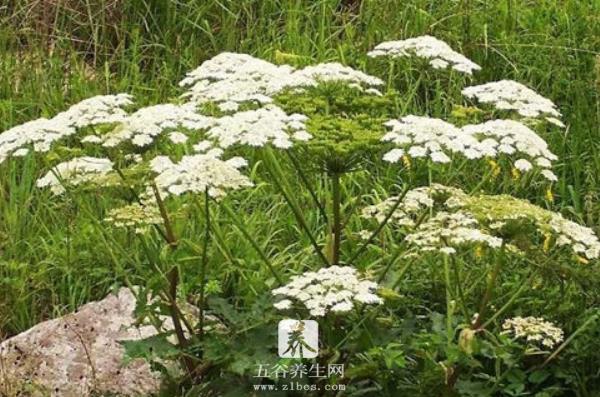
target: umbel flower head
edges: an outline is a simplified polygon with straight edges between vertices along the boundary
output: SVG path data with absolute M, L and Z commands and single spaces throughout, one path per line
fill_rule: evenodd
M 113 164 L 109 159 L 90 157 L 79 157 L 68 161 L 60 163 L 54 167 L 43 176 L 37 180 L 36 186 L 42 188 L 48 187 L 54 195 L 59 195 L 65 192 L 65 184 L 73 186 L 95 181 L 99 182 L 102 177 L 110 173 L 113 169 Z
M 214 122 L 213 118 L 202 115 L 197 112 L 193 104 L 173 105 L 175 104 L 161 104 L 142 108 L 133 113 L 125 118 L 119 126 L 109 133 L 97 138 L 104 147 L 114 147 L 126 141 L 130 142 L 134 145 L 140 147 L 144 147 L 152 144 L 154 140 L 166 130 L 184 129 L 191 130 L 204 130 L 210 127 Z M 180 136 L 178 141 L 176 137 L 174 144 L 182 141 Z
M 246 145 L 254 147 L 261 147 L 267 144 L 272 144 L 275 148 L 285 149 L 290 148 L 294 141 L 305 141 L 310 139 L 311 135 L 306 131 L 305 122 L 307 117 L 300 114 L 293 114 L 289 115 L 275 105 L 268 105 L 262 108 L 240 112 L 214 120 L 214 125 L 207 133 L 208 137 L 217 141 L 218 145 L 225 148 L 235 145 Z
M 518 316 L 511 319 L 505 320 L 502 326 L 504 334 L 512 335 L 514 338 L 523 340 L 527 343 L 539 348 L 547 348 L 551 349 L 564 340 L 564 331 L 551 322 L 539 317 L 522 317 Z
M 561 214 L 547 210 L 523 200 L 506 195 L 469 195 L 459 189 L 434 184 L 430 187 L 422 187 L 409 191 L 401 201 L 390 218 L 390 225 L 403 229 L 405 233 L 407 241 L 427 251 L 436 250 L 447 253 L 454 253 L 446 247 L 456 248 L 466 243 L 482 244 L 492 248 L 500 248 L 502 240 L 507 244 L 522 245 L 519 238 L 524 233 L 529 233 L 532 227 L 536 235 L 528 239 L 528 246 L 522 248 L 527 250 L 535 248 L 546 250 L 564 247 L 586 260 L 594 260 L 600 258 L 600 241 L 592 229 L 564 218 Z M 391 197 L 381 203 L 366 207 L 362 212 L 363 217 L 381 221 L 392 209 L 399 197 Z M 541 244 L 537 241 L 541 239 L 545 241 Z
M 445 42 L 431 36 L 426 35 L 418 37 L 395 41 L 388 41 L 379 44 L 371 51 L 367 55 L 374 58 L 379 57 L 401 58 L 402 57 L 417 57 L 426 59 L 433 68 L 438 69 L 450 68 L 456 71 L 471 75 L 473 71 L 477 71 L 482 68 L 470 60 L 463 55 L 455 51 Z
M 103 124 L 121 123 L 126 117 L 126 113 L 122 108 L 131 105 L 131 96 L 126 94 L 96 96 L 86 99 L 74 105 L 50 119 L 40 118 L 14 127 L 0 134 L 0 164 L 13 153 L 17 151 L 17 155 L 24 155 L 30 145 L 35 152 L 45 152 L 49 151 L 53 143 L 75 134 L 81 128 Z
M 440 119 L 418 116 L 407 116 L 397 120 L 390 120 L 384 124 L 390 129 L 383 137 L 383 141 L 390 142 L 399 147 L 389 151 L 383 157 L 386 161 L 395 163 L 405 156 L 412 158 L 425 158 L 435 163 L 447 163 L 451 161 L 451 156 L 455 154 L 471 160 L 486 158 L 516 158 L 512 166 L 522 172 L 528 172 L 534 170 L 540 171 L 544 178 L 550 181 L 556 181 L 557 177 L 550 169 L 553 161 L 558 158 L 549 149 L 547 143 L 532 130 L 520 122 L 512 120 L 492 120 L 479 124 L 467 125 L 460 128 Z
M 246 160 L 240 157 L 234 157 L 227 160 L 221 160 L 222 150 L 218 149 L 212 149 L 205 153 L 183 156 L 179 163 L 174 163 L 166 156 L 157 156 L 150 163 L 151 170 L 157 174 L 154 181 L 159 191 L 163 197 L 171 195 L 179 196 L 185 193 L 203 193 L 207 191 L 209 196 L 216 199 L 222 198 L 228 191 L 253 186 L 252 182 L 238 170 L 246 165 Z
M 133 228 L 135 233 L 142 234 L 148 231 L 149 227 L 153 225 L 158 225 L 162 224 L 162 219 L 158 207 L 153 203 L 135 203 L 110 210 L 107 217 L 103 220 L 112 224 L 116 227 L 129 228 Z
M 438 251 L 445 254 L 452 254 L 456 253 L 456 248 L 464 246 L 484 245 L 493 248 L 500 248 L 504 240 L 489 234 L 481 228 L 478 221 L 470 214 L 460 211 L 452 213 L 440 211 L 432 217 L 418 226 L 416 230 L 406 236 L 406 241 L 418 247 L 423 251 Z
M 292 281 L 282 287 L 272 290 L 273 295 L 285 297 L 274 305 L 278 310 L 290 309 L 295 303 L 307 309 L 312 316 L 319 317 L 323 316 L 330 312 L 337 313 L 349 312 L 353 308 L 355 303 L 372 304 L 381 304 L 383 300 L 375 294 L 377 283 L 359 278 L 357 270 L 350 266 L 332 266 L 323 268 L 315 272 L 306 272 L 301 275 L 292 277 Z
M 271 103 L 273 96 L 287 89 L 299 89 L 316 85 L 322 82 L 336 81 L 367 86 L 377 86 L 383 84 L 382 80 L 338 63 L 328 63 L 311 66 L 298 70 L 288 65 L 278 66 L 264 60 L 258 59 L 246 54 L 239 54 L 224 52 L 205 62 L 199 67 L 191 72 L 180 82 L 180 86 L 189 88 L 184 97 L 197 104 L 212 102 L 219 104 L 220 109 L 224 111 L 237 111 L 240 104 L 247 102 L 255 102 L 262 105 Z
M 520 83 L 510 80 L 501 80 L 480 85 L 467 87 L 462 90 L 462 94 L 468 98 L 475 99 L 482 103 L 491 104 L 500 110 L 508 110 L 515 111 L 520 115 L 524 117 L 531 118 L 545 117 L 547 121 L 560 127 L 564 127 L 564 125 L 560 120 L 561 115 L 552 101 L 540 95 L 533 90 Z

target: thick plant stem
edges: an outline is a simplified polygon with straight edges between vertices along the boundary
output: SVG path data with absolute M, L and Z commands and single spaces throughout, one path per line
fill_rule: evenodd
M 340 209 L 341 203 L 340 180 L 340 174 L 336 172 L 331 174 L 332 186 L 332 201 L 333 223 L 332 231 L 333 237 L 333 246 L 331 262 L 334 265 L 338 265 L 340 261 L 341 237 L 342 230 Z
M 519 287 L 513 294 L 506 303 L 479 327 L 480 329 L 484 329 L 488 326 L 497 318 L 507 310 L 521 294 L 525 289 L 533 280 L 536 274 L 535 272 L 531 272 L 531 275 L 523 281 Z
M 307 189 L 325 222 L 326 224 L 328 221 L 328 217 L 325 209 L 318 197 L 315 190 L 311 185 L 299 162 L 298 161 L 291 151 L 287 150 L 288 157 L 289 157 L 301 180 L 304 184 Z
M 485 292 L 480 304 L 479 312 L 478 313 L 477 318 L 473 323 L 471 327 L 473 330 L 478 329 L 481 325 L 489 302 L 492 297 L 497 277 L 501 267 L 502 261 L 497 259 L 497 260 L 489 276 Z
M 388 212 L 383 220 L 376 229 L 369 237 L 358 249 L 352 256 L 349 263 L 352 263 L 365 252 L 367 248 L 382 230 L 391 218 L 401 203 L 407 193 L 409 189 L 405 188 L 399 196 L 393 206 Z
M 454 330 L 452 325 L 453 321 L 453 317 L 454 305 L 452 300 L 451 289 L 450 264 L 447 255 L 444 255 L 444 272 L 446 287 L 446 308 L 447 312 L 446 319 L 447 343 L 450 347 L 454 338 Z
M 596 321 L 599 317 L 599 314 L 594 314 L 587 320 L 574 332 L 570 336 L 542 363 L 541 368 L 545 367 L 552 360 L 561 352 L 585 329 L 592 323 Z
M 200 337 L 203 337 L 204 327 L 204 318 L 205 296 L 206 275 L 206 271 L 208 258 L 207 254 L 210 235 L 210 213 L 208 187 L 205 191 L 204 199 L 205 221 L 205 232 L 202 251 L 202 258 L 200 274 L 200 295 L 198 307 L 199 309 L 199 322 L 198 329 Z
M 221 203 L 221 208 L 223 208 L 238 229 L 244 236 L 258 254 L 269 270 L 280 285 L 282 285 L 283 281 L 277 273 L 273 267 L 270 261 L 266 255 L 258 244 L 247 230 L 239 220 L 238 217 L 230 207 L 226 203 Z
M 266 148 L 262 153 L 267 170 L 271 176 L 272 180 L 283 196 L 293 213 L 297 221 L 308 237 L 317 255 L 322 261 L 325 266 L 329 265 L 329 262 L 319 246 L 308 225 L 298 205 L 289 192 L 285 185 L 285 178 L 280 167 L 269 148 Z
M 185 336 L 179 315 L 180 311 L 177 305 L 177 293 L 179 282 L 179 270 L 177 264 L 169 270 L 167 277 L 169 285 L 168 294 L 170 316 L 173 322 L 173 326 L 177 337 L 179 346 L 184 348 L 189 344 Z M 165 227 L 166 240 L 171 250 L 176 249 L 178 242 L 175 236 L 167 211 L 157 186 L 153 183 L 152 187 L 157 203 L 158 208 Z M 184 357 L 183 360 L 186 367 L 190 372 L 194 372 L 194 365 L 189 359 Z

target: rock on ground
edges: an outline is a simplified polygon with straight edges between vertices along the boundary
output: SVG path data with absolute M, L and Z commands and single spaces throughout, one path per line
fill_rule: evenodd
M 108 394 L 123 396 L 136 396 L 149 395 L 157 392 L 160 386 L 160 374 L 152 371 L 148 363 L 141 359 L 132 360 L 127 366 L 123 364 L 124 349 L 119 342 L 125 340 L 138 340 L 157 334 L 153 326 L 135 326 L 134 313 L 137 299 L 129 288 L 121 288 L 117 294 L 112 294 L 100 301 L 88 303 L 75 312 L 66 316 L 38 324 L 27 331 L 0 343 L 0 395 L 7 394 L 11 391 L 28 390 L 27 395 L 39 396 L 74 397 Z

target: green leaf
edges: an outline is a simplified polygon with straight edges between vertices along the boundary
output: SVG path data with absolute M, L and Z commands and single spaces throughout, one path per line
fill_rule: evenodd
M 175 358 L 180 354 L 180 350 L 177 348 L 167 340 L 168 334 L 162 333 L 145 339 L 132 341 L 121 341 L 120 344 L 124 347 L 125 351 L 123 360 L 125 365 L 136 359 L 141 358 L 151 361 L 158 359 L 164 359 Z

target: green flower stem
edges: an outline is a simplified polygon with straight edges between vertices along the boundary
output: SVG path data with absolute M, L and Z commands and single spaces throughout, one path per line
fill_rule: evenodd
M 497 259 L 491 272 L 488 277 L 486 289 L 480 305 L 478 315 L 476 320 L 472 325 L 471 329 L 478 329 L 482 323 L 483 318 L 485 313 L 487 309 L 487 305 L 492 297 L 497 277 L 500 270 L 502 264 L 502 260 Z
M 444 255 L 444 272 L 446 287 L 446 308 L 447 312 L 446 317 L 447 345 L 448 344 L 449 348 L 454 338 L 454 330 L 452 325 L 453 321 L 453 314 L 454 308 L 452 303 L 451 286 L 450 267 L 450 263 L 447 255 Z
M 497 318 L 507 310 L 521 294 L 525 289 L 531 282 L 535 276 L 536 272 L 532 271 L 530 276 L 523 281 L 519 287 L 512 295 L 509 299 L 504 305 L 479 327 L 480 329 L 484 329 L 488 326 Z
M 587 320 L 574 332 L 544 361 L 541 366 L 543 368 L 559 354 L 563 350 L 585 329 L 599 318 L 599 314 L 594 314 Z
M 298 173 L 301 180 L 309 192 L 326 224 L 328 221 L 328 217 L 326 211 L 324 207 L 318 198 L 315 190 L 311 185 L 307 177 L 295 156 L 294 156 L 290 150 L 286 150 L 287 153 L 290 159 L 292 164 Z
M 322 261 L 325 266 L 329 266 L 329 262 L 323 253 L 315 238 L 311 232 L 299 206 L 289 193 L 285 185 L 285 178 L 281 169 L 269 147 L 260 152 L 262 153 L 264 162 L 268 171 L 272 178 L 272 180 L 281 193 L 294 214 L 297 221 L 308 237 L 316 253 Z
M 187 346 L 187 340 L 184 333 L 179 315 L 179 309 L 177 306 L 177 291 L 180 279 L 178 267 L 176 263 L 168 272 L 167 277 L 169 283 L 168 300 L 170 309 L 170 313 L 173 323 L 176 335 L 180 346 L 185 347 Z M 178 242 L 173 230 L 169 216 L 156 184 L 152 184 L 152 187 L 163 223 L 165 228 L 166 240 L 171 250 L 174 250 L 177 246 Z
M 388 66 L 388 72 L 387 91 L 388 91 L 393 88 L 394 73 L 395 61 L 391 56 L 390 59 Z
M 240 221 L 238 215 L 225 203 L 221 201 L 221 208 L 223 208 L 238 229 L 244 236 L 258 254 L 269 270 L 280 285 L 282 285 L 283 281 L 277 273 L 273 267 L 269 259 L 266 255 L 262 249 L 258 244 Z
M 451 262 L 454 274 L 454 278 L 457 285 L 457 290 L 460 301 L 460 306 L 466 321 L 469 320 L 469 315 L 466 308 L 466 303 L 465 294 L 463 289 L 462 282 L 460 275 L 460 270 L 457 262 L 453 256 L 451 256 Z
M 340 261 L 341 239 L 342 230 L 340 209 L 341 203 L 340 180 L 340 174 L 336 172 L 331 174 L 332 188 L 332 201 L 333 223 L 333 249 L 331 261 L 332 265 L 338 265 Z
M 414 260 L 411 260 L 407 262 L 405 266 L 401 269 L 397 279 L 394 283 L 392 287 L 392 290 L 396 290 L 400 284 L 400 283 L 403 279 L 403 277 L 406 272 L 414 262 Z
M 117 163 L 110 157 L 109 151 L 105 150 L 104 152 L 107 158 L 113 162 L 113 167 L 117 174 L 125 185 L 136 202 L 141 205 L 144 205 L 142 200 L 133 187 L 132 188 L 125 176 L 120 168 L 116 166 Z M 154 229 L 158 232 L 165 241 L 167 240 L 167 236 L 165 232 L 161 229 L 159 225 L 153 224 Z
M 473 194 L 478 192 L 481 188 L 485 184 L 492 178 L 493 174 L 493 170 L 491 170 L 486 173 L 486 174 L 477 185 L 476 187 L 471 190 L 470 194 Z
M 205 295 L 206 276 L 206 272 L 208 257 L 207 253 L 210 236 L 210 215 L 208 187 L 205 189 L 204 199 L 205 221 L 205 232 L 202 250 L 202 256 L 200 274 L 200 296 L 198 305 L 199 311 L 199 334 L 202 338 L 204 330 L 204 317 Z
M 393 206 L 389 212 L 388 212 L 383 220 L 369 237 L 359 248 L 352 256 L 348 263 L 353 263 L 365 252 L 367 248 L 378 235 L 388 222 L 408 192 L 408 186 L 402 192 Z
M 386 305 L 381 305 L 372 309 L 367 315 L 363 315 L 367 305 L 363 304 L 361 308 L 358 312 L 361 318 L 353 327 L 335 347 L 335 350 L 339 349 L 350 337 L 358 328 L 364 324 L 372 321 L 375 317 Z M 410 267 L 414 261 L 408 261 L 404 267 L 401 270 L 397 280 L 392 288 L 394 290 L 396 289 L 403 277 L 403 276 Z M 395 263 L 399 256 L 400 255 L 395 255 L 395 257 L 391 259 L 389 263 L 391 264 Z M 388 265 L 388 269 L 392 266 Z M 381 281 L 383 279 L 380 275 Z

